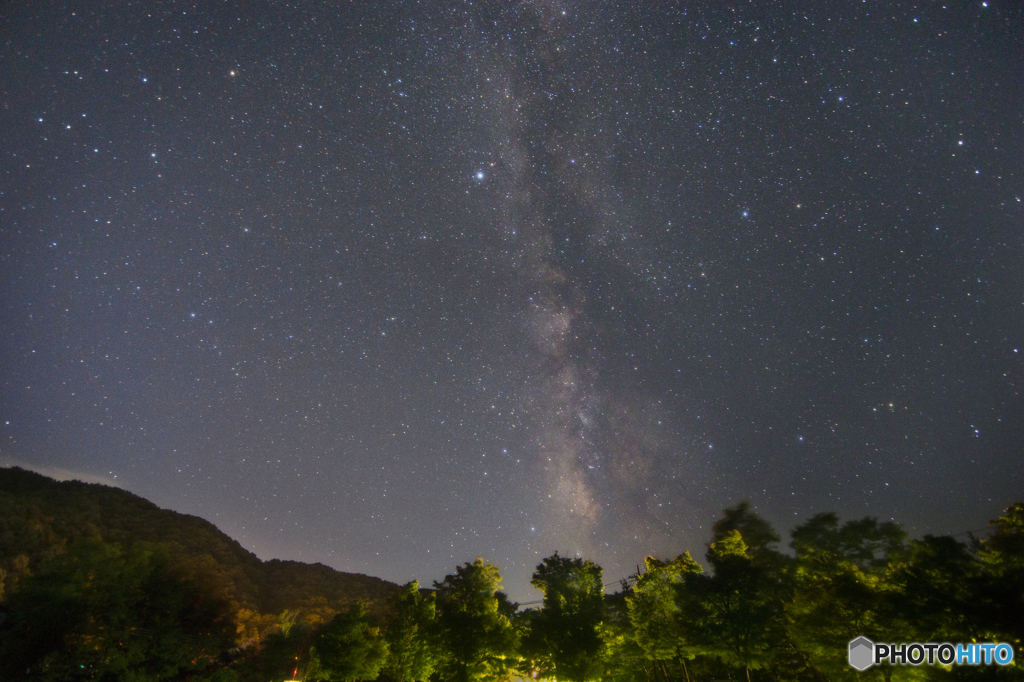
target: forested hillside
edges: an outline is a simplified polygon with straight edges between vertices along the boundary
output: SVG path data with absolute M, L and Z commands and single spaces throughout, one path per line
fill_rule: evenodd
M 37 571 L 41 564 L 77 541 L 91 538 L 128 547 L 140 542 L 158 545 L 188 574 L 215 586 L 215 591 L 229 602 L 250 636 L 257 636 L 261 628 L 276 623 L 279 615 L 286 610 L 300 613 L 299 618 L 320 622 L 358 600 L 367 600 L 373 611 L 379 609 L 398 588 L 394 584 L 364 575 L 343 573 L 319 564 L 274 560 L 263 562 L 210 523 L 200 518 L 163 509 L 138 496 L 117 488 L 74 481 L 59 482 L 21 468 L 4 468 L 0 470 L 0 597 L 15 588 L 22 576 Z
M 1024 638 L 1024 503 L 1009 506 L 984 538 L 908 537 L 897 523 L 868 517 L 844 522 L 826 511 L 791 529 L 790 553 L 780 550 L 781 536 L 744 501 L 723 511 L 699 560 L 686 551 L 673 558 L 646 557 L 644 568 L 607 595 L 601 567 L 586 558 L 551 555 L 538 564 L 531 583 L 545 595 L 541 608 L 520 609 L 503 595 L 498 567 L 477 557 L 425 590 L 414 581 L 401 588 L 377 579 L 289 561 L 261 561 L 204 520 L 160 509 L 128 492 L 97 485 L 58 482 L 17 468 L 0 470 L 0 680 L 180 679 L 254 682 L 274 679 L 488 682 L 535 679 L 569 682 L 830 682 L 869 677 L 878 682 L 1014 682 L 1024 679 L 1019 659 L 904 665 L 877 664 L 859 672 L 848 663 L 848 645 L 864 636 L 875 643 L 982 646 L 1020 653 Z

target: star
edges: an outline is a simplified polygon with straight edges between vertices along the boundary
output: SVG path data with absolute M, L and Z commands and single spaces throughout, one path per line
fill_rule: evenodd
M 550 1 L 530 12 L 495 12 L 456 2 L 443 13 L 401 2 L 383 16 L 372 3 L 350 3 L 342 13 L 280 6 L 273 22 L 212 3 L 159 17 L 160 41 L 108 13 L 90 11 L 90 21 L 46 26 L 56 50 L 38 50 L 32 14 L 4 39 L 11 54 L 32 55 L 0 74 L 6 105 L 1 148 L 22 168 L 0 191 L 2 267 L 10 293 L 0 311 L 6 355 L 0 366 L 0 457 L 97 476 L 125 466 L 117 482 L 164 505 L 213 519 L 264 557 L 307 558 L 397 581 L 439 579 L 478 551 L 457 528 L 473 517 L 480 535 L 518 567 L 505 580 L 514 596 L 528 596 L 536 541 L 600 562 L 609 582 L 631 573 L 648 552 L 699 550 L 717 513 L 745 497 L 776 522 L 795 512 L 786 480 L 805 474 L 800 510 L 893 516 L 909 526 L 955 533 L 984 524 L 999 509 L 960 489 L 1010 504 L 1021 487 L 1017 423 L 1022 423 L 1020 305 L 1005 286 L 1024 273 L 1008 246 L 1021 217 L 1019 79 L 1012 79 L 1021 20 L 1011 11 L 984 23 L 946 31 L 963 17 L 939 3 L 890 7 L 894 24 L 936 27 L 894 44 L 889 25 L 843 3 L 810 3 L 801 15 L 708 2 L 696 21 L 681 20 L 669 3 L 610 4 L 597 13 L 560 13 Z M 893 480 L 888 507 L 865 507 L 882 474 L 856 468 L 865 449 L 892 471 L 912 454 L 957 475 L 957 491 L 934 476 Z M 915 410 L 864 409 L 893 387 Z M 302 522 L 286 540 L 252 528 L 260 513 L 269 529 Z M 657 517 L 636 501 L 658 486 Z M 753 47 L 724 69 L 722 48 Z M 913 135 L 895 125 L 913 104 Z M 960 465 L 984 449 L 986 468 Z M 969 74 L 949 66 L 984 64 Z

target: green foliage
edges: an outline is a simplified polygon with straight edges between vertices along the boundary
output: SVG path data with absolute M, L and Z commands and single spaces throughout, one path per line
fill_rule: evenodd
M 245 651 L 245 655 L 235 662 L 233 666 L 242 682 L 263 682 L 267 680 L 306 679 L 315 667 L 313 657 L 310 651 L 313 640 L 318 634 L 314 627 L 299 618 L 299 613 L 294 611 L 285 611 L 277 617 L 278 624 L 261 639 L 258 647 L 254 646 Z
M 991 567 L 995 572 L 1010 573 L 1015 571 L 1024 570 L 1024 503 L 1016 503 L 1007 508 L 1002 516 L 990 523 L 995 527 L 995 531 L 991 537 L 983 542 L 980 553 L 982 561 Z
M 515 675 L 572 681 L 657 682 L 725 680 L 747 675 L 748 682 L 837 682 L 867 677 L 893 682 L 946 678 L 954 682 L 1021 680 L 1023 668 L 877 666 L 858 674 L 846 663 L 846 643 L 862 634 L 876 641 L 1005 641 L 1021 652 L 1024 628 L 1024 504 L 1013 505 L 995 522 L 989 538 L 967 542 L 929 536 L 909 542 L 897 524 L 868 518 L 841 523 L 835 514 L 819 514 L 792 531 L 793 559 L 774 550 L 779 535 L 744 502 L 728 509 L 714 526 L 705 573 L 687 552 L 668 562 L 648 557 L 645 571 L 615 595 L 603 596 L 601 568 L 592 562 L 553 555 L 540 564 L 531 582 L 544 592 L 544 608 L 522 612 L 501 593 L 499 569 L 481 559 L 458 567 L 429 593 L 413 582 L 401 588 L 364 576 L 341 574 L 324 566 L 282 561 L 262 562 L 203 520 L 163 510 L 122 490 L 74 482 L 60 483 L 17 469 L 0 470 L 0 679 L 179 679 L 254 682 L 270 679 L 375 679 L 380 672 L 390 682 L 506 680 Z
M 342 573 L 322 564 L 307 564 L 295 561 L 269 560 L 260 564 L 257 573 L 259 589 L 259 609 L 265 613 L 279 613 L 286 609 L 300 611 L 300 618 L 314 625 L 322 624 L 357 601 L 364 601 L 371 616 L 382 618 L 399 587 L 377 578 L 359 574 Z
M 934 641 L 978 641 L 986 634 L 980 621 L 992 605 L 979 600 L 979 583 L 981 567 L 966 545 L 950 537 L 929 536 L 912 542 L 909 556 L 893 568 L 888 577 L 891 588 L 895 588 L 894 600 L 902 613 L 913 616 L 900 626 L 904 638 L 911 637 L 916 641 L 924 637 L 935 638 Z
M 437 593 L 437 631 L 443 654 L 438 666 L 442 679 L 458 682 L 502 679 L 514 663 L 516 643 L 515 632 L 507 616 L 501 613 L 498 596 L 501 580 L 497 567 L 478 558 L 474 563 L 457 567 L 455 575 L 447 575 L 442 582 L 433 584 Z
M 73 481 L 59 482 L 19 468 L 0 468 L 0 574 L 3 584 L 0 599 L 7 599 L 17 592 L 19 581 L 36 572 L 43 563 L 64 552 L 67 545 L 86 538 L 97 538 L 127 546 L 140 542 L 162 546 L 177 572 L 229 603 L 235 618 L 235 637 L 240 645 L 256 646 L 275 629 L 276 615 L 287 609 L 298 612 L 298 619 L 310 625 L 321 625 L 360 598 L 369 602 L 371 613 L 381 617 L 397 586 L 373 577 L 341 573 L 323 565 L 273 560 L 264 563 L 205 520 L 159 508 L 138 496 L 116 488 Z
M 684 639 L 679 623 L 680 616 L 679 593 L 685 586 L 686 575 L 699 574 L 704 570 L 687 552 L 669 562 L 663 562 L 649 556 L 645 561 L 645 572 L 639 576 L 633 588 L 633 593 L 627 600 L 629 615 L 635 629 L 635 638 L 647 657 L 653 661 L 672 661 L 683 658 L 692 658 L 697 653 Z
M 323 629 L 314 643 L 314 654 L 318 663 L 317 672 L 321 679 L 344 681 L 373 680 L 377 678 L 388 657 L 388 646 L 379 629 L 370 625 L 366 605 L 358 601 L 345 612 L 334 617 Z
M 650 660 L 637 642 L 629 614 L 628 600 L 634 596 L 633 589 L 625 579 L 622 583 L 622 590 L 605 598 L 606 617 L 600 628 L 601 637 L 604 643 L 605 665 L 603 678 L 604 682 L 647 682 L 654 671 L 655 662 Z
M 863 634 L 875 641 L 900 641 L 905 624 L 892 602 L 896 594 L 889 580 L 890 572 L 906 554 L 905 535 L 898 525 L 890 522 L 881 524 L 870 518 L 848 522 L 840 527 L 836 514 L 817 514 L 792 532 L 792 545 L 796 553 L 795 591 L 787 607 L 790 636 L 816 667 L 834 679 L 853 679 L 859 675 L 847 663 L 845 651 L 849 641 Z M 878 668 L 867 671 L 870 677 L 880 674 Z
M 987 539 L 978 544 L 977 557 L 981 565 L 981 576 L 979 582 L 979 596 L 989 607 L 979 625 L 989 637 L 1011 643 L 1018 655 L 1024 655 L 1024 619 L 1020 614 L 1024 613 L 1024 503 L 1017 503 L 1007 508 L 999 518 L 992 522 L 994 533 Z
M 420 591 L 418 582 L 414 581 L 404 586 L 393 601 L 393 615 L 385 635 L 389 648 L 389 655 L 384 671 L 390 677 L 399 682 L 427 680 L 437 663 L 438 655 L 436 645 L 432 638 L 436 616 L 434 594 L 425 595 Z
M 714 571 L 713 575 L 692 572 L 686 573 L 680 601 L 680 621 L 683 639 L 696 651 L 707 653 L 730 665 L 742 667 L 747 671 L 765 666 L 784 645 L 786 638 L 784 623 L 784 575 L 778 570 L 779 558 L 769 554 L 763 545 L 758 556 L 752 556 L 739 529 L 719 531 L 717 540 L 711 544 L 706 556 Z M 758 537 L 768 537 L 760 528 Z
M 800 559 L 801 570 L 816 572 L 840 570 L 846 566 L 854 566 L 862 570 L 885 569 L 893 559 L 897 559 L 906 552 L 906 535 L 896 522 L 879 523 L 871 517 L 848 522 L 839 528 L 838 517 L 833 513 L 823 513 L 816 515 L 793 531 L 791 545 Z
M 735 506 L 723 510 L 723 517 L 713 524 L 713 542 L 717 543 L 730 535 L 734 531 L 739 533 L 748 551 L 752 554 L 758 554 L 769 550 L 772 544 L 779 542 L 780 538 L 768 522 L 752 511 L 748 501 L 742 501 Z
M 557 553 L 544 559 L 532 577 L 531 584 L 544 593 L 543 609 L 533 617 L 525 644 L 541 676 L 577 682 L 598 678 L 603 670 L 604 646 L 600 633 L 605 614 L 601 567 L 588 560 L 560 557 Z
M 215 668 L 218 657 L 232 645 L 234 629 L 226 602 L 205 591 L 201 585 L 175 571 L 164 550 L 138 543 L 125 551 L 118 545 L 87 538 L 72 543 L 67 551 L 43 563 L 35 575 L 23 579 L 19 589 L 9 598 L 10 619 L 4 623 L 0 663 L 6 679 L 23 674 L 32 679 L 61 680 L 112 678 L 134 680 L 166 678 Z

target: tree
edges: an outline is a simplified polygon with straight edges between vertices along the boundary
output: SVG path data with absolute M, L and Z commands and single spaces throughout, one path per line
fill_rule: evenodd
M 167 678 L 206 671 L 218 667 L 217 658 L 232 646 L 234 629 L 227 603 L 204 592 L 198 584 L 177 574 L 164 551 L 139 542 L 127 549 L 95 539 L 85 539 L 72 544 L 67 551 L 43 563 L 35 575 L 25 578 L 8 600 L 9 615 L 0 638 L 0 671 L 6 678 L 24 674 L 26 670 L 39 679 L 71 680 L 105 678 L 132 679 Z
M 991 523 L 996 529 L 991 536 L 977 544 L 977 555 L 981 564 L 982 578 L 979 599 L 991 605 L 987 625 L 990 639 L 1010 642 L 1018 653 L 1024 650 L 1024 620 L 1019 615 L 1024 612 L 1024 502 L 1009 506 L 1000 517 Z
M 601 568 L 589 560 L 560 557 L 557 552 L 540 563 L 530 583 L 544 593 L 543 609 L 533 617 L 528 637 L 529 648 L 539 666 L 541 675 L 574 682 L 582 682 L 600 676 L 603 665 L 603 644 L 600 634 L 600 627 L 604 619 L 604 599 Z
M 902 630 L 916 641 L 979 641 L 988 634 L 986 620 L 993 606 L 981 597 L 981 566 L 967 545 L 949 536 L 938 537 L 927 535 L 923 539 L 911 541 L 909 556 L 892 571 L 889 578 L 896 590 L 895 603 L 906 623 Z
M 325 679 L 342 681 L 373 680 L 377 678 L 387 658 L 388 645 L 377 628 L 370 625 L 365 602 L 357 601 L 345 612 L 337 615 L 326 625 L 313 645 L 318 672 Z
M 713 543 L 721 540 L 732 531 L 738 531 L 742 537 L 749 553 L 755 555 L 771 551 L 770 545 L 779 542 L 780 538 L 769 523 L 751 510 L 749 502 L 744 500 L 734 506 L 723 511 L 723 517 L 713 524 Z
M 889 578 L 897 591 L 893 604 L 907 622 L 903 627 L 917 641 L 1006 641 L 1019 652 L 1024 634 L 1021 615 L 1024 609 L 1024 505 L 1016 504 L 1007 509 L 1005 514 L 993 522 L 996 532 L 981 542 L 965 543 L 948 536 L 930 536 L 911 541 L 909 553 L 891 572 Z M 966 678 L 972 674 L 968 668 L 956 668 L 956 676 Z
M 384 671 L 398 682 L 409 680 L 425 680 L 429 678 L 437 662 L 438 657 L 436 643 L 432 641 L 431 634 L 436 618 L 435 600 L 433 594 L 425 596 L 420 592 L 418 582 L 414 581 L 404 586 L 394 599 L 394 615 L 389 625 L 385 636 L 389 646 L 389 655 Z
M 508 617 L 500 613 L 497 595 L 501 582 L 497 567 L 478 558 L 473 564 L 468 563 L 456 568 L 456 573 L 433 585 L 437 591 L 437 632 L 444 649 L 444 655 L 437 666 L 442 678 L 454 682 L 469 682 L 475 680 L 496 680 L 502 678 L 513 661 L 516 644 L 514 631 Z
M 794 594 L 787 608 L 790 636 L 816 667 L 833 679 L 853 679 L 858 675 L 836 651 L 842 652 L 851 640 L 862 635 L 876 641 L 902 641 L 906 636 L 906 624 L 892 601 L 898 597 L 898 591 L 890 578 L 890 572 L 906 554 L 905 533 L 893 522 L 880 523 L 871 518 L 850 521 L 841 526 L 835 513 L 817 514 L 793 531 L 791 545 L 795 551 Z M 868 674 L 889 676 L 893 669 L 887 666 L 871 669 Z
M 680 623 L 684 639 L 725 663 L 743 667 L 749 682 L 749 670 L 766 666 L 786 641 L 783 624 L 784 598 L 780 576 L 772 569 L 776 561 L 759 561 L 750 555 L 740 530 L 727 530 L 708 547 L 707 558 L 714 571 L 713 576 L 692 572 L 686 574 L 681 595 Z
M 654 673 L 655 661 L 651 660 L 637 642 L 630 619 L 628 601 L 634 594 L 634 588 L 629 579 L 624 579 L 620 582 L 621 590 L 605 597 L 606 617 L 600 628 L 605 650 L 605 666 L 602 678 L 605 682 L 650 682 Z
M 243 680 L 250 681 L 274 679 L 305 679 L 317 669 L 316 660 L 311 650 L 313 642 L 319 633 L 298 611 L 286 609 L 277 616 L 262 616 L 259 620 L 267 625 L 265 630 L 254 644 L 244 649 L 246 655 L 234 665 Z
M 650 556 L 645 561 L 645 572 L 638 577 L 631 596 L 626 599 L 635 639 L 648 658 L 664 667 L 666 661 L 677 661 L 685 679 L 690 680 L 685 660 L 693 658 L 698 651 L 692 644 L 686 641 L 679 623 L 680 609 L 678 597 L 681 589 L 685 589 L 685 579 L 688 574 L 699 574 L 704 570 L 687 552 L 668 563 Z

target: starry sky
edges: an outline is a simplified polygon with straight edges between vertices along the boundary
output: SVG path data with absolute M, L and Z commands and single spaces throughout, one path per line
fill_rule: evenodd
M 536 599 L 527 581 L 537 563 L 556 550 L 597 560 L 609 582 L 627 576 L 647 554 L 701 553 L 721 509 L 745 499 L 784 532 L 820 511 L 898 520 L 914 535 L 975 530 L 1024 495 L 1024 12 L 1019 2 L 637 2 L 455 0 L 387 3 L 6 2 L 0 12 L 0 463 L 117 485 L 169 508 L 207 518 L 259 556 L 322 562 L 341 570 L 429 583 L 479 555 L 499 566 L 514 599 Z

